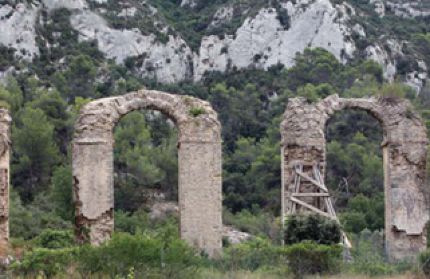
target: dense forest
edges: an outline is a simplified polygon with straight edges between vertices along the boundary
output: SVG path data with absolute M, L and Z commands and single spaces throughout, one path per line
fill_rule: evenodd
M 294 67 L 286 68 L 280 63 L 265 70 L 253 66 L 246 69 L 231 68 L 226 72 L 208 72 L 200 82 L 184 81 L 167 85 L 136 73 L 140 57 L 133 57 L 120 64 L 108 58 L 97 48 L 97 41 L 80 41 L 78 32 L 70 25 L 70 10 L 57 8 L 48 17 L 43 13 L 37 27 L 39 54 L 32 62 L 17 59 L 9 47 L 0 46 L 0 71 L 13 66 L 14 70 L 0 86 L 1 105 L 9 109 L 13 117 L 11 175 L 10 233 L 15 247 L 38 246 L 44 237 L 55 229 L 58 239 L 70 239 L 74 220 L 74 209 L 72 199 L 71 144 L 74 123 L 82 106 L 94 99 L 124 94 L 142 88 L 162 90 L 171 93 L 189 95 L 209 101 L 217 112 L 222 126 L 223 148 L 223 222 L 258 237 L 256 241 L 240 250 L 244 259 L 254 252 L 250 248 L 267 247 L 259 251 L 264 254 L 281 241 L 280 222 L 280 122 L 289 98 L 301 96 L 312 103 L 332 94 L 349 97 L 388 96 L 409 99 L 430 128 L 430 82 L 426 83 L 419 93 L 403 83 L 403 76 L 416 66 L 412 59 L 418 55 L 430 66 L 430 19 L 403 19 L 395 25 L 396 16 L 388 16 L 382 19 L 368 17 L 365 24 L 370 36 L 359 41 L 356 58 L 345 63 L 339 62 L 333 54 L 321 48 L 308 48 L 296 54 Z M 166 197 L 161 201 L 177 201 L 177 130 L 167 117 L 152 111 L 137 111 L 125 116 L 115 128 L 115 231 L 134 234 L 144 231 L 155 231 L 161 234 L 152 248 L 161 249 L 163 237 L 171 235 L 178 223 L 176 214 L 162 220 L 153 220 L 148 216 L 156 194 Z M 384 225 L 383 175 L 381 150 L 382 128 L 376 119 L 362 111 L 347 110 L 332 117 L 327 127 L 327 184 L 335 200 L 335 207 L 340 216 L 342 229 L 359 241 L 363 236 L 367 240 L 381 236 Z M 230 33 L 245 20 L 239 16 L 227 25 L 211 30 L 204 28 L 208 13 L 228 1 L 214 1 L 206 6 L 202 0 L 193 15 L 178 7 L 178 1 L 153 1 L 164 20 L 170 24 L 195 48 L 205 34 Z M 381 30 L 409 40 L 405 52 L 409 54 L 397 65 L 399 74 L 393 82 L 385 80 L 382 66 L 371 60 L 364 59 L 362 53 L 370 41 L 378 40 Z M 382 247 L 376 256 L 370 243 L 365 241 L 357 253 L 356 269 L 371 266 L 369 274 L 392 274 L 397 268 L 384 263 Z M 187 265 L 195 260 L 188 250 L 172 239 L 172 257 L 183 257 Z M 267 3 L 246 1 L 239 9 L 247 10 L 248 16 Z M 129 239 L 122 234 L 114 239 L 114 245 L 122 243 L 144 243 L 146 239 Z M 132 26 L 141 24 L 141 29 L 151 33 L 150 23 L 143 18 L 125 23 Z M 272 260 L 262 263 L 256 264 L 235 263 L 241 268 L 257 269 Z M 371 13 L 365 1 L 353 0 L 355 7 Z M 124 23 L 112 17 L 110 24 L 117 28 L 125 28 Z M 280 8 L 279 18 L 288 24 L 288 18 Z
M 159 84 L 150 80 L 140 80 L 129 73 L 126 68 L 107 62 L 99 67 L 105 68 L 107 81 L 98 85 L 94 76 L 100 70 L 89 56 L 81 53 L 71 59 L 69 68 L 63 73 L 55 72 L 52 77 L 53 81 L 37 79 L 31 72 L 11 77 L 2 89 L 0 97 L 10 107 L 14 120 L 12 132 L 13 150 L 12 168 L 13 200 L 20 205 L 20 211 L 12 210 L 12 214 L 20 214 L 20 218 L 12 218 L 11 233 L 16 236 L 33 237 L 45 226 L 49 227 L 55 224 L 61 227 L 72 221 L 70 153 L 70 144 L 73 134 L 73 125 L 80 107 L 93 98 L 123 94 L 142 87 L 195 96 L 209 101 L 218 113 L 222 124 L 224 173 L 223 187 L 225 208 L 228 213 L 240 217 L 265 215 L 279 216 L 280 212 L 280 121 L 289 97 L 302 96 L 312 102 L 332 94 L 348 97 L 376 96 L 387 94 L 409 98 L 416 104 L 417 109 L 425 111 L 422 99 L 429 93 L 425 90 L 418 96 L 406 86 L 398 83 L 387 84 L 382 80 L 382 68 L 371 60 L 344 66 L 324 49 L 308 49 L 296 57 L 297 65 L 287 70 L 280 65 L 265 71 L 253 69 L 208 75 L 202 83 Z M 383 228 L 383 180 L 381 154 L 379 146 L 382 140 L 381 128 L 377 120 L 363 112 L 347 111 L 333 117 L 327 127 L 328 145 L 328 163 L 327 184 L 336 196 L 338 210 L 345 213 L 343 217 L 349 230 L 358 232 L 366 228 L 375 230 Z M 171 121 L 157 113 L 147 111 L 132 113 L 123 118 L 115 130 L 115 194 L 116 210 L 132 213 L 144 208 L 151 190 L 162 192 L 170 200 L 177 200 L 177 168 L 176 131 Z M 32 223 L 21 224 L 27 220 Z M 41 222 L 35 227 L 34 222 Z

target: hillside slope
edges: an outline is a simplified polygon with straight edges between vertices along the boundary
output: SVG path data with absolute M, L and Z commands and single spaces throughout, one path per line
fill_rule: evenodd
M 2 73 L 14 71 L 14 63 L 7 62 L 12 53 L 18 60 L 31 62 L 34 58 L 63 47 L 68 34 L 76 33 L 75 41 L 84 42 L 94 42 L 107 59 L 112 59 L 119 64 L 124 64 L 132 68 L 136 75 L 166 83 L 172 83 L 187 80 L 200 81 L 206 73 L 216 71 L 227 72 L 233 69 L 256 68 L 266 69 L 280 63 L 290 68 L 295 62 L 294 58 L 297 52 L 302 52 L 307 47 L 322 47 L 333 54 L 342 63 L 369 58 L 383 65 L 385 79 L 390 81 L 398 79 L 410 85 L 418 92 L 423 86 L 430 66 L 428 47 L 430 40 L 425 34 L 430 30 L 430 6 L 426 1 L 382 0 L 317 0 L 267 1 L 258 0 L 236 1 L 219 0 L 206 3 L 202 0 L 176 1 L 149 0 L 145 1 L 126 0 L 122 1 L 106 0 L 33 0 L 29 1 L 9 0 L 0 2 L 0 44 L 4 50 L 1 55 L 0 69 Z M 52 64 L 58 68 L 62 57 L 56 57 Z M 60 24 L 57 18 L 62 15 Z

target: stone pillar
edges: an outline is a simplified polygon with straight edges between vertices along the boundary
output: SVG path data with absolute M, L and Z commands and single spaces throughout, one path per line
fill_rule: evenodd
M 180 232 L 181 238 L 196 247 L 203 249 L 209 256 L 214 257 L 219 256 L 222 245 L 221 232 L 222 234 L 222 217 L 220 212 L 222 212 L 221 149 L 221 142 L 216 142 L 212 143 L 206 142 L 186 142 L 182 141 L 178 150 L 179 174 L 179 198 L 180 220 Z
M 75 220 L 76 224 L 76 235 L 79 242 L 85 242 L 89 241 L 93 244 L 98 245 L 110 238 L 114 228 L 113 211 L 114 207 L 113 170 L 113 147 L 110 141 L 91 139 L 82 139 L 73 143 L 73 157 L 74 197 L 76 212 Z
M 409 142 L 407 143 L 390 142 L 384 149 L 385 205 L 385 239 L 387 256 L 390 261 L 395 262 L 415 259 L 418 254 L 426 249 L 427 245 L 427 239 L 426 224 L 429 218 L 428 195 L 428 190 L 424 190 L 426 172 L 425 165 L 426 144 Z M 412 128 L 408 130 L 411 132 Z
M 10 130 L 11 118 L 7 109 L 0 109 L 0 244 L 7 244 L 9 239 L 9 188 L 10 180 L 9 176 L 10 156 Z

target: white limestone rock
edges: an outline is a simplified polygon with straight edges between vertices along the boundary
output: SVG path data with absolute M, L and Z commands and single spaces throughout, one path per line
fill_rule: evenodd
M 355 32 L 361 37 L 366 37 L 366 34 L 364 29 L 361 25 L 357 24 L 355 24 L 352 29 Z
M 232 6 L 225 6 L 227 7 L 222 7 L 217 10 L 214 15 L 211 23 L 210 26 L 215 27 L 227 22 L 231 21 L 233 17 L 234 9 Z
M 135 16 L 135 15 L 137 11 L 138 10 L 134 7 L 129 7 L 131 8 L 125 8 L 120 11 L 120 13 L 118 13 L 118 16 L 123 17 L 131 17 Z
M 368 46 L 365 51 L 367 58 L 371 59 L 379 64 L 383 67 L 384 77 L 385 79 L 389 81 L 393 81 L 396 73 L 396 68 L 395 63 L 391 58 L 387 52 L 381 46 L 377 45 L 371 45 L 373 46 Z
M 41 0 L 30 4 L 18 3 L 15 8 L 7 4 L 0 5 L 0 44 L 17 49 L 16 56 L 21 59 L 31 61 L 33 57 L 39 54 L 39 50 L 36 41 L 36 34 L 35 27 L 38 14 L 43 7 L 49 11 L 60 8 L 65 8 L 73 10 L 78 9 L 83 9 L 87 8 L 87 3 L 83 0 Z
M 179 208 L 176 202 L 172 202 L 160 201 L 161 202 L 156 202 L 151 206 L 149 216 L 151 220 L 163 220 L 170 216 L 178 216 L 179 214 Z
M 43 5 L 49 10 L 52 10 L 61 8 L 65 8 L 71 10 L 80 9 L 84 9 L 88 7 L 87 2 L 84 0 L 42 0 Z
M 416 91 L 414 92 L 420 93 L 422 89 L 425 85 L 425 81 L 427 80 L 428 76 L 428 69 L 426 64 L 424 61 L 420 60 L 421 61 L 417 61 L 419 70 L 407 74 L 406 76 L 406 80 L 405 84 L 406 84 L 411 87 Z
M 113 59 L 118 63 L 123 63 L 126 58 L 140 55 L 144 55 L 144 62 L 141 69 L 139 69 L 142 76 L 154 78 L 163 83 L 171 83 L 181 81 L 191 75 L 192 53 L 190 49 L 180 37 L 169 35 L 169 41 L 165 44 L 158 41 L 155 35 L 144 35 L 137 29 L 127 30 L 129 29 L 120 30 L 114 29 L 108 26 L 107 22 L 100 16 L 90 11 L 86 10 L 71 16 L 71 25 L 80 32 L 80 40 L 97 40 L 99 49 L 109 58 Z
M 187 6 L 191 8 L 193 8 L 197 5 L 196 0 L 182 0 L 181 3 L 181 7 L 183 7 Z
M 369 3 L 374 5 L 374 9 L 377 14 L 381 17 L 383 17 L 385 16 L 386 8 L 384 3 L 383 0 L 370 0 Z
M 251 234 L 244 232 L 238 230 L 233 227 L 229 226 L 223 226 L 223 230 L 222 234 L 223 238 L 226 238 L 229 243 L 232 244 L 238 244 L 249 240 L 252 239 L 253 236 Z
M 416 0 L 414 1 L 407 1 L 403 2 L 387 1 L 386 6 L 390 8 L 394 13 L 396 15 L 402 17 L 425 17 L 430 15 L 430 8 L 423 8 L 422 2 L 426 2 L 427 1 Z
M 293 66 L 296 53 L 301 52 L 307 47 L 322 47 L 333 53 L 341 62 L 352 56 L 355 49 L 355 44 L 347 39 L 351 32 L 350 28 L 344 23 L 349 13 L 354 12 L 351 6 L 339 5 L 334 7 L 329 0 L 312 1 L 308 0 L 301 0 L 293 4 L 290 0 L 283 6 L 287 9 L 291 20 L 290 28 L 285 30 L 277 18 L 277 12 L 272 8 L 264 8 L 253 18 L 246 19 L 243 25 L 239 28 L 234 36 L 227 36 L 222 40 L 214 36 L 204 37 L 200 48 L 199 55 L 195 61 L 194 67 L 195 71 L 194 80 L 200 80 L 205 71 L 225 71 L 228 66 L 240 68 L 245 68 L 253 65 L 265 69 L 280 62 L 287 67 Z M 227 54 L 224 49 L 228 49 Z
M 29 61 L 31 61 L 34 56 L 39 54 L 39 50 L 36 43 L 35 36 L 35 27 L 39 6 L 32 4 L 27 6 L 23 3 L 19 3 L 14 8 L 9 5 L 0 5 L 0 43 L 5 46 L 14 48 L 18 51 L 14 54 L 19 58 Z

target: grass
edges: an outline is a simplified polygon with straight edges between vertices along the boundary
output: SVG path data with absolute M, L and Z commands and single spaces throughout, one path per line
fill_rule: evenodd
M 370 277 L 368 276 L 358 275 L 341 274 L 334 276 L 322 277 L 318 277 L 312 276 L 314 277 L 307 277 L 310 279 L 314 279 L 318 278 L 325 279 L 372 279 L 376 278 L 381 279 L 389 279 L 387 278 L 394 279 L 425 279 L 425 277 L 420 275 L 412 274 L 395 275 Z
M 205 269 L 200 272 L 201 278 L 210 279 L 282 279 L 293 279 L 292 275 L 286 276 L 284 271 L 273 269 L 275 270 L 258 270 L 253 272 L 249 271 L 244 271 L 220 272 L 219 270 L 211 269 Z M 306 279 L 427 279 L 423 276 L 419 275 L 410 273 L 405 273 L 407 274 L 380 276 L 372 276 L 372 277 L 363 275 L 343 274 L 334 275 L 330 276 L 321 276 L 315 275 L 306 277 Z

